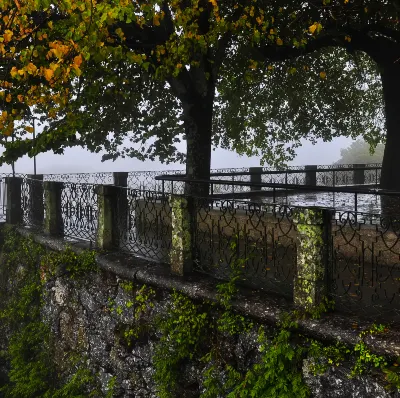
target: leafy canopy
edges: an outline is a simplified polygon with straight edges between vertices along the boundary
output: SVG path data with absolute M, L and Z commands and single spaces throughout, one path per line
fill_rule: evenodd
M 67 0 L 54 2 L 47 0 L 4 0 L 0 6 L 0 111 L 0 128 L 4 140 L 12 134 L 16 142 L 7 142 L 3 160 L 12 160 L 27 153 L 31 156 L 50 149 L 60 154 L 66 146 L 83 145 L 94 151 L 107 150 L 106 158 L 129 156 L 152 159 L 157 156 L 166 161 L 185 159 L 176 147 L 185 132 L 185 111 L 193 96 L 203 96 L 208 89 L 215 90 L 213 143 L 247 154 L 261 154 L 267 162 L 288 160 L 302 137 L 331 139 L 337 135 L 356 135 L 363 133 L 370 142 L 378 142 L 382 135 L 381 92 L 374 64 L 358 54 L 350 55 L 339 49 L 328 48 L 318 53 L 313 52 L 328 22 L 329 9 L 357 16 L 366 10 L 354 10 L 347 1 L 306 2 L 250 0 L 238 2 L 226 0 L 121 1 Z M 33 116 L 44 122 L 44 128 L 35 141 L 31 138 Z M 342 35 L 343 44 L 352 39 Z
M 384 151 L 384 145 L 379 143 L 372 154 L 370 146 L 363 139 L 358 139 L 351 144 L 348 148 L 341 148 L 341 158 L 335 163 L 340 164 L 361 164 L 382 163 Z

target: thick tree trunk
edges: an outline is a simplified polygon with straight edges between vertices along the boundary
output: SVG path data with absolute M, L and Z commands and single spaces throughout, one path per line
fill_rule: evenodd
M 380 185 L 382 189 L 388 189 L 400 191 L 400 103 L 400 65 L 396 63 L 381 65 L 381 74 L 383 89 L 385 107 L 387 136 L 382 167 L 381 181 Z
M 213 105 L 214 97 L 214 93 L 211 89 L 207 96 L 195 99 L 189 104 L 184 104 L 185 130 L 187 145 L 186 174 L 187 179 L 192 180 L 209 180 L 210 176 L 211 160 L 212 130 Z M 185 194 L 203 197 L 207 197 L 209 193 L 209 184 L 205 183 L 201 184 L 196 184 L 188 182 L 185 187 Z

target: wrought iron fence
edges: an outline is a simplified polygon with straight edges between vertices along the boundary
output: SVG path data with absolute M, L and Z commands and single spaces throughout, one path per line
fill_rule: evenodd
M 63 231 L 65 236 L 86 240 L 91 242 L 95 242 L 98 219 L 98 210 L 97 195 L 95 191 L 95 185 L 91 184 L 81 184 L 69 182 L 64 183 L 61 195 L 61 200 L 63 227 Z
M 164 182 L 158 181 L 154 178 L 162 172 L 156 171 L 138 171 L 136 172 L 129 172 L 127 181 L 129 188 L 140 190 L 158 191 L 169 192 L 174 192 L 174 188 L 172 182 Z M 184 175 L 186 171 L 182 170 L 172 170 L 167 172 L 170 175 Z
M 332 255 L 332 264 L 330 278 L 330 293 L 335 302 L 336 309 L 342 311 L 373 316 L 377 319 L 393 320 L 400 323 L 400 217 L 383 217 L 376 215 L 355 214 L 354 212 L 337 212 L 333 212 L 331 245 Z
M 294 206 L 211 196 L 206 198 L 193 198 L 191 230 L 195 271 L 221 279 L 229 279 L 234 271 L 240 273 L 239 281 L 246 286 L 292 298 L 297 267 L 297 256 L 302 247 L 298 243 L 299 236 L 296 223 L 293 219 Z M 326 267 L 328 293 L 335 302 L 337 311 L 356 313 L 362 316 L 400 323 L 400 216 L 387 216 L 329 209 L 332 217 L 323 224 L 330 233 L 326 238 L 327 256 Z M 118 187 L 116 195 L 116 206 L 113 210 L 117 249 L 145 259 L 169 264 L 172 247 L 172 212 L 169 193 Z M 61 212 L 64 236 L 96 242 L 98 224 L 98 194 L 93 184 L 83 184 L 64 182 L 61 194 Z M 43 182 L 24 177 L 21 188 L 21 199 L 23 224 L 40 229 L 43 222 Z M 376 195 L 392 200 L 398 204 L 400 193 L 375 191 Z M 346 188 L 343 192 L 353 196 L 370 194 L 365 188 L 357 191 Z M 340 192 L 340 188 L 326 188 L 333 194 Z M 223 185 L 223 180 L 205 182 Z M 174 184 L 183 183 L 177 175 Z M 235 183 L 248 186 L 248 181 Z M 262 183 L 256 188 L 264 188 Z
M 23 179 L 21 187 L 21 197 L 22 213 L 23 225 L 31 227 L 37 229 L 42 229 L 44 222 L 44 197 L 43 180 L 39 180 L 25 177 L 27 178 Z
M 5 223 L 6 219 L 7 198 L 6 183 L 6 177 L 10 175 L 6 174 L 0 174 L 0 221 Z
M 118 189 L 118 209 L 115 213 L 117 220 L 119 239 L 119 249 L 132 253 L 139 257 L 149 260 L 165 263 L 169 263 L 169 256 L 171 248 L 172 231 L 171 218 L 171 209 L 169 203 L 168 197 L 154 191 L 145 191 L 137 189 L 125 188 Z
M 293 293 L 293 280 L 296 269 L 296 228 L 293 222 L 291 208 L 286 206 L 271 206 L 239 201 L 202 199 L 197 201 L 196 211 L 197 218 L 194 237 L 195 257 L 195 270 L 222 279 L 229 279 L 233 272 L 239 272 L 241 282 L 247 286 L 291 297 Z
M 97 173 L 80 173 L 58 174 L 44 174 L 44 181 L 55 181 L 68 183 L 83 184 L 114 184 L 113 176 L 113 172 L 99 172 Z
M 270 167 L 244 168 L 224 168 L 211 170 L 211 175 L 214 180 L 230 180 L 234 182 L 249 182 L 249 186 L 238 186 L 234 188 L 236 192 L 241 193 L 250 191 L 252 181 L 285 184 L 304 185 L 310 183 L 307 176 L 316 175 L 310 179 L 318 186 L 344 186 L 358 184 L 355 180 L 355 171 L 363 173 L 364 185 L 379 185 L 380 179 L 380 164 L 369 164 L 364 167 L 350 164 L 343 165 L 331 165 L 315 166 L 306 170 L 304 166 L 293 166 L 280 170 Z M 129 172 L 127 178 L 127 184 L 129 188 L 180 194 L 184 194 L 184 187 L 171 181 L 158 181 L 155 177 L 164 174 L 185 176 L 185 170 L 172 170 L 167 172 L 153 171 L 141 171 Z M 48 174 L 44 176 L 44 181 L 55 181 L 79 183 L 104 184 L 114 184 L 113 172 L 100 172 L 98 173 Z M 226 194 L 231 193 L 225 184 L 214 184 L 214 194 Z

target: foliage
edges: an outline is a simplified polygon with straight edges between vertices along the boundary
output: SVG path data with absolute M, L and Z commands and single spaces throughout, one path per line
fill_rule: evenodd
M 359 334 L 360 340 L 355 346 L 354 350 L 357 354 L 357 358 L 351 374 L 354 376 L 364 373 L 367 368 L 373 367 L 378 368 L 382 368 L 386 367 L 387 363 L 386 359 L 382 356 L 377 355 L 372 353 L 371 352 L 365 342 L 365 337 L 370 336 L 376 334 L 384 333 L 387 329 L 384 325 L 374 325 L 368 330 L 363 331 Z
M 336 1 L 322 2 L 240 1 L 197 0 L 192 2 L 151 0 L 147 2 L 70 0 L 55 2 L 47 0 L 4 1 L 0 7 L 1 69 L 1 106 L 0 127 L 5 136 L 14 135 L 15 140 L 6 142 L 7 152 L 1 159 L 9 161 L 27 153 L 31 155 L 51 149 L 60 154 L 67 146 L 84 145 L 94 151 L 106 150 L 106 158 L 129 156 L 152 159 L 157 156 L 166 161 L 184 159 L 175 145 L 183 138 L 203 138 L 204 146 L 188 147 L 188 157 L 195 156 L 194 150 L 203 154 L 202 163 L 209 163 L 211 135 L 215 144 L 234 149 L 243 154 L 259 154 L 267 161 L 278 163 L 290 159 L 301 138 L 330 140 L 337 135 L 355 136 L 362 133 L 369 140 L 380 140 L 383 132 L 380 84 L 374 64 L 360 54 L 330 48 L 350 46 L 349 32 L 332 33 L 333 40 L 320 40 L 330 22 L 350 16 L 355 25 L 381 18 L 381 11 L 349 8 L 348 2 Z M 33 116 L 41 118 L 44 129 L 35 140 L 31 137 Z M 383 3 L 384 15 L 393 15 L 392 7 Z M 210 110 L 214 110 L 214 127 Z
M 143 284 L 140 288 L 135 286 L 133 282 L 122 282 L 121 285 L 122 289 L 132 297 L 125 302 L 117 306 L 114 300 L 109 299 L 109 306 L 112 313 L 116 313 L 120 317 L 124 316 L 129 319 L 130 323 L 123 326 L 123 336 L 129 347 L 142 335 L 143 335 L 151 329 L 151 325 L 144 318 L 149 315 L 150 312 L 154 307 L 155 290 Z
M 231 257 L 230 266 L 231 275 L 229 281 L 217 285 L 217 297 L 216 304 L 220 306 L 222 310 L 216 322 L 217 330 L 222 333 L 226 333 L 231 336 L 240 334 L 245 331 L 249 331 L 253 326 L 252 322 L 241 315 L 232 310 L 232 301 L 237 293 L 238 292 L 237 283 L 243 276 L 243 270 L 249 258 L 243 258 L 238 255 L 237 250 L 240 237 L 236 235 L 230 244 L 230 249 L 233 256 Z
M 347 356 L 351 354 L 351 350 L 343 344 L 338 341 L 336 344 L 327 346 L 315 340 L 311 340 L 309 344 L 309 358 L 311 359 L 310 368 L 311 372 L 316 376 L 325 373 L 329 368 L 333 366 L 337 366 L 341 365 Z
M 271 341 L 261 329 L 258 341 L 260 345 L 261 357 L 261 361 L 253 366 L 245 375 L 243 379 L 233 390 L 228 396 L 229 398 L 240 397 L 280 397 L 284 398 L 295 397 L 309 397 L 309 391 L 302 378 L 301 365 L 304 356 L 305 350 L 301 345 L 294 345 L 291 341 L 291 333 L 283 327 Z
M 341 149 L 341 158 L 335 164 L 361 164 L 378 163 L 382 163 L 384 151 L 384 144 L 378 144 L 375 148 L 370 146 L 368 143 L 361 139 L 358 139 L 351 144 L 348 148 Z
M 189 299 L 180 293 L 174 292 L 172 295 L 172 302 L 167 315 L 164 319 L 160 319 L 157 325 L 157 329 L 160 333 L 160 340 L 156 347 L 153 359 L 155 370 L 154 376 L 158 389 L 158 396 L 161 398 L 167 398 L 176 396 L 177 381 L 179 366 L 184 359 L 193 359 L 201 342 L 206 337 L 204 331 L 207 326 L 208 318 L 207 312 L 202 311 L 202 308 L 196 305 Z
M 47 252 L 30 237 L 26 238 L 19 235 L 15 230 L 11 229 L 5 233 L 5 240 L 2 250 L 2 269 L 7 271 L 6 283 L 12 286 L 2 286 L 0 290 L 2 294 L 2 303 L 0 307 L 0 323 L 4 335 L 10 335 L 7 350 L 4 355 L 10 366 L 7 383 L 0 388 L 5 397 L 31 398 L 39 396 L 49 398 L 101 396 L 92 373 L 86 366 L 84 359 L 80 356 L 74 357 L 73 353 L 64 358 L 70 369 L 76 369 L 73 373 L 68 375 L 57 371 L 57 367 L 53 358 L 54 341 L 48 325 L 41 320 L 41 310 L 43 302 L 43 264 L 61 265 L 65 265 L 74 277 L 83 276 L 79 261 L 83 260 L 81 265 L 87 270 L 93 270 L 92 253 L 83 253 L 77 256 L 70 250 L 58 253 L 52 252 Z
M 89 273 L 98 271 L 98 269 L 95 258 L 95 252 L 85 250 L 78 253 L 74 252 L 70 247 L 66 247 L 64 251 L 60 252 L 47 252 L 41 259 L 40 266 L 41 278 L 44 282 L 50 277 L 54 277 L 57 270 L 61 268 L 66 272 L 71 279 L 78 279 Z

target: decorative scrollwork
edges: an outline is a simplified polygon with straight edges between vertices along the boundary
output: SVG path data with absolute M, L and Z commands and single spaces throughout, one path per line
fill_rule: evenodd
M 332 246 L 331 293 L 336 302 L 337 310 L 355 312 L 388 320 L 400 321 L 400 226 L 398 217 L 383 217 L 360 214 L 352 212 L 336 212 L 332 226 Z
M 64 186 L 61 197 L 62 207 L 62 216 L 64 227 L 64 235 L 67 236 L 84 240 L 95 242 L 98 219 L 98 212 L 97 195 L 95 191 L 95 185 L 91 184 L 83 184 L 68 182 L 63 184 Z

